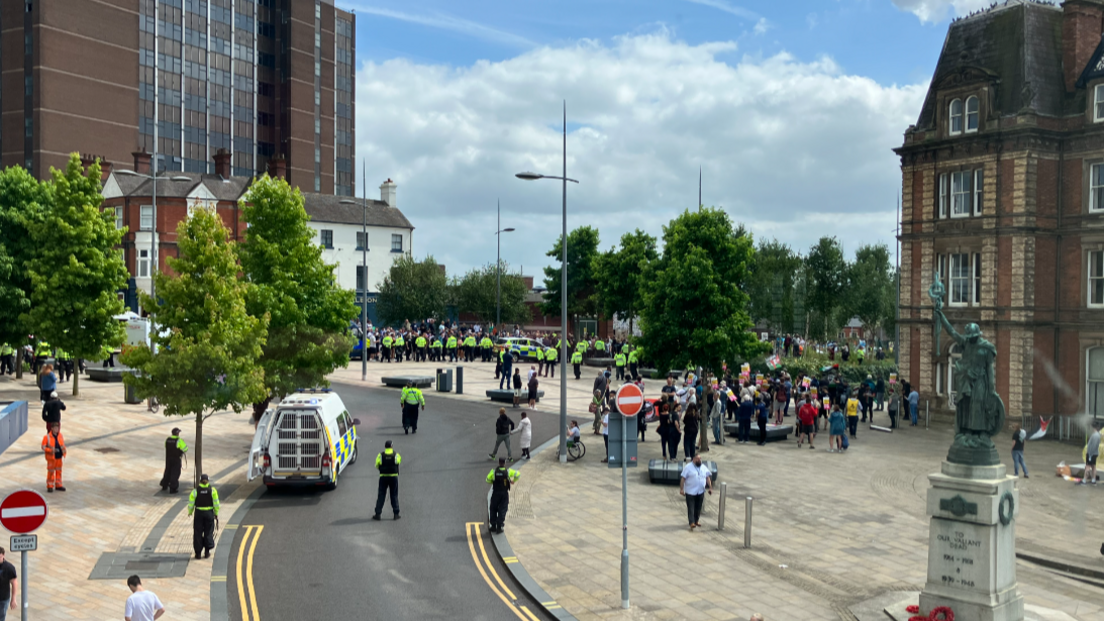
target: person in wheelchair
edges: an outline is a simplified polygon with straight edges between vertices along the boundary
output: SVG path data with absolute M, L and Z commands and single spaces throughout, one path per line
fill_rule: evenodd
M 580 441 L 580 429 L 576 420 L 572 420 L 569 428 L 567 431 L 567 439 L 568 443 L 576 443 Z

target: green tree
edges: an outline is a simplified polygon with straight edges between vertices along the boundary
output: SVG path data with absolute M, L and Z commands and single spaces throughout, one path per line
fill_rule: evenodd
M 749 312 L 753 320 L 766 322 L 772 332 L 787 332 L 794 331 L 795 319 L 795 287 L 802 262 L 802 258 L 785 244 L 776 240 L 760 241 L 750 272 L 747 289 L 750 298 Z
M 266 175 L 251 186 L 241 205 L 243 216 L 248 225 L 244 242 L 236 247 L 242 269 L 251 286 L 247 289 L 247 311 L 256 318 L 269 313 L 268 335 L 259 364 L 263 368 L 268 397 L 254 403 L 254 416 L 259 419 L 272 399 L 280 399 L 300 387 L 328 386 L 327 376 L 337 368 L 347 366 L 354 339 L 349 335 L 349 325 L 360 314 L 352 292 L 336 286 L 333 276 L 333 266 L 323 262 L 321 247 L 314 242 L 300 191 L 281 179 L 272 179 Z
M 807 283 L 806 292 L 806 305 L 809 312 L 813 314 L 810 327 L 811 334 L 823 338 L 831 338 L 840 324 L 840 310 L 847 272 L 847 267 L 841 246 L 835 237 L 822 237 L 811 249 L 805 261 Z
M 595 261 L 595 284 L 597 305 L 601 313 L 608 318 L 612 318 L 615 314 L 629 320 L 629 333 L 633 334 L 633 322 L 643 305 L 642 287 L 644 274 L 652 263 L 658 259 L 657 239 L 636 228 L 634 232 L 624 234 L 620 241 L 620 247 L 598 255 Z
M 477 316 L 482 323 L 490 324 L 495 321 L 497 313 L 496 297 L 497 287 L 495 266 L 491 263 L 483 267 L 470 270 L 455 283 L 456 304 L 459 312 L 468 312 Z M 501 322 L 506 323 L 526 324 L 531 320 L 531 314 L 524 301 L 528 291 L 523 279 L 519 275 L 509 273 L 509 266 L 503 262 L 501 268 Z
M 685 211 L 664 227 L 664 247 L 662 255 L 650 268 L 643 281 L 645 303 L 641 311 L 642 346 L 660 370 L 698 365 L 719 372 L 723 363 L 749 359 L 765 351 L 750 329 L 753 325 L 747 310 L 748 298 L 743 290 L 754 255 L 753 239 L 740 227 L 736 229 L 723 209 L 708 208 L 698 211 Z
M 377 313 L 381 322 L 385 325 L 399 324 L 407 320 L 418 321 L 430 318 L 440 319 L 444 317 L 449 296 L 449 287 L 445 272 L 432 256 L 427 256 L 423 261 L 417 261 L 405 254 L 393 263 L 380 288 L 377 304 Z
M 31 296 L 32 308 L 24 312 L 23 319 L 36 336 L 78 358 L 97 358 L 105 346 L 117 347 L 124 339 L 124 327 L 115 317 L 125 310 L 117 292 L 126 287 L 128 275 L 125 264 L 117 248 L 124 232 L 115 228 L 114 218 L 99 210 L 102 204 L 100 167 L 98 163 L 91 164 L 85 173 L 78 154 L 72 154 L 65 171 L 51 170 L 50 201 L 41 217 L 29 222 L 27 228 L 36 251 L 26 264 L 32 285 Z M 79 395 L 79 372 L 73 375 L 73 395 Z
M 197 473 L 202 471 L 203 421 L 216 412 L 228 409 L 241 413 L 244 404 L 258 403 L 268 395 L 261 364 L 269 316 L 250 316 L 246 306 L 248 284 L 242 275 L 234 247 L 219 216 L 212 210 L 200 209 L 177 227 L 179 257 L 166 260 L 174 274 L 159 272 L 154 274 L 158 299 L 140 293 L 142 307 L 148 310 L 156 331 L 150 336 L 155 349 L 144 344 L 125 348 L 121 360 L 137 372 L 124 374 L 124 383 L 135 388 L 139 398 L 157 396 L 166 416 L 195 416 L 196 427 L 194 464 Z
M 845 297 L 847 314 L 859 318 L 866 330 L 874 330 L 885 327 L 885 319 L 893 313 L 892 301 L 895 289 L 888 247 L 883 244 L 862 246 L 856 251 L 855 260 L 847 267 L 847 293 Z
M 595 263 L 598 256 L 599 234 L 597 228 L 586 226 L 575 229 L 568 234 L 567 258 L 568 284 L 568 316 L 597 316 L 598 310 L 595 295 L 596 288 Z M 543 314 L 550 316 L 561 316 L 561 266 L 544 267 L 546 289 L 541 307 Z M 562 236 L 560 236 L 554 246 L 546 255 L 558 264 L 562 259 Z
M 38 221 L 51 200 L 47 186 L 33 177 L 23 168 L 15 166 L 0 171 L 0 245 L 2 249 L 0 262 L 7 263 L 8 269 L 0 268 L 0 325 L 0 343 L 7 342 L 14 346 L 24 344 L 31 329 L 23 319 L 30 307 L 31 282 L 26 263 L 35 255 L 35 245 L 28 230 L 28 225 Z M 22 376 L 22 364 L 16 364 L 17 378 Z M 21 348 L 17 354 L 21 360 L 22 352 Z

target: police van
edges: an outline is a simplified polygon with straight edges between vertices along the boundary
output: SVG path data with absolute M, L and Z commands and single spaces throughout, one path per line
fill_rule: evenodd
M 276 406 L 268 409 L 259 421 L 251 447 L 248 480 L 263 477 L 264 484 L 269 487 L 286 486 L 336 488 L 340 474 L 357 460 L 357 426 L 361 421 L 351 417 L 339 395 L 327 389 L 296 392 L 286 397 Z

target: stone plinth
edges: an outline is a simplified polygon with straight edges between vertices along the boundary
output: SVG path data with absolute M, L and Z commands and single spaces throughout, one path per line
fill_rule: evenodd
M 947 606 L 953 610 L 957 621 L 1024 621 L 1023 599 L 1017 588 L 1015 546 L 1015 519 L 1018 512 L 1019 497 L 1015 485 L 1016 478 L 1007 476 L 1005 466 L 967 466 L 943 462 L 941 472 L 929 476 L 930 485 L 927 497 L 927 513 L 931 518 L 930 522 L 927 582 L 919 598 L 920 613 L 927 615 L 934 607 Z

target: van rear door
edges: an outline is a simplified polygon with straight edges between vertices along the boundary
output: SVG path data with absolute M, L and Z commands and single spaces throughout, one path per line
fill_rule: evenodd
M 270 409 L 265 411 L 257 425 L 250 452 L 248 472 L 248 480 L 251 481 L 264 474 L 263 456 L 267 448 L 269 428 L 272 422 L 273 416 L 273 410 Z
M 323 453 L 324 437 L 318 412 L 314 409 L 302 409 L 295 408 L 279 410 L 276 431 L 277 456 L 274 465 L 274 476 L 285 476 L 304 475 L 318 476 L 321 471 L 321 457 Z

